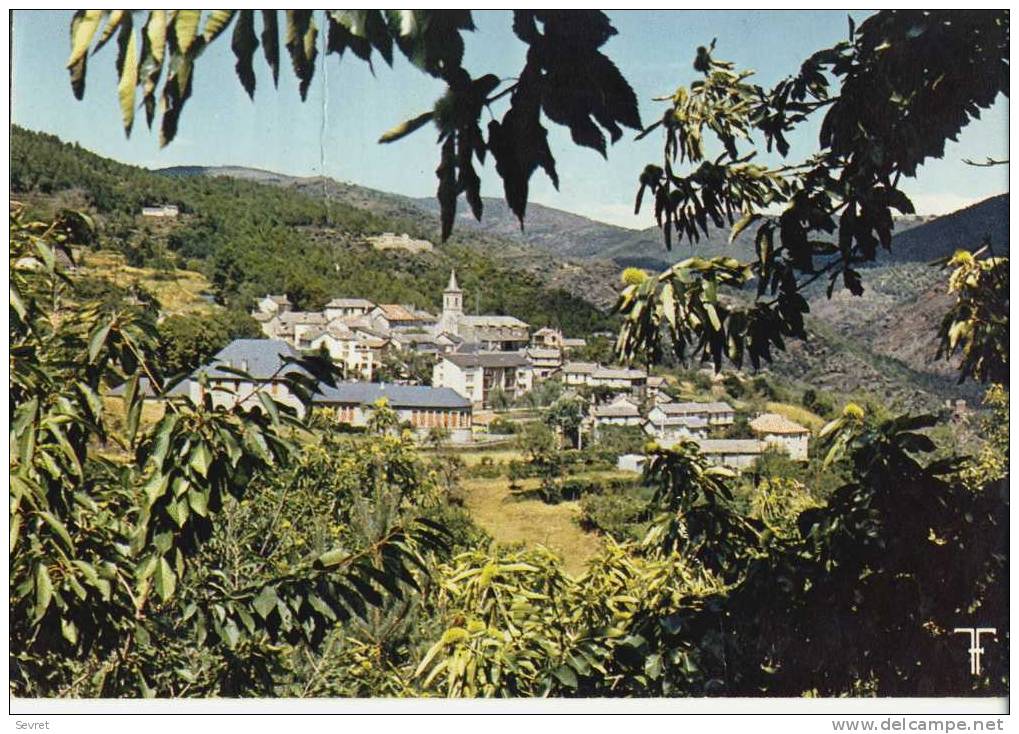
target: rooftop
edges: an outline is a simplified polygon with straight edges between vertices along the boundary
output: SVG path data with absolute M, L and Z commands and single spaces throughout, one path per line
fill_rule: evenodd
M 599 367 L 592 372 L 592 377 L 596 379 L 615 379 L 634 380 L 647 378 L 646 372 L 636 369 L 603 367 Z
M 152 388 L 150 381 L 147 377 L 141 377 L 138 382 L 138 394 L 144 397 L 151 398 L 165 398 L 188 397 L 190 389 L 190 381 L 186 379 L 180 381 L 169 389 L 157 396 Z M 108 396 L 123 397 L 126 391 L 127 382 L 125 382 L 109 391 Z
M 755 439 L 701 439 L 696 441 L 701 452 L 705 454 L 758 454 L 762 453 L 763 449 L 762 443 Z
M 597 406 L 592 409 L 591 414 L 596 417 L 639 417 L 639 411 L 637 407 L 631 403 L 624 401 L 605 405 Z
M 482 352 L 470 353 L 455 352 L 444 355 L 444 359 L 462 368 L 477 367 L 490 367 L 494 368 L 507 367 L 522 367 L 527 366 L 528 362 L 525 356 L 518 352 Z
M 378 304 L 377 307 L 382 313 L 385 318 L 390 321 L 417 321 L 421 320 L 421 316 L 413 312 L 405 306 L 400 304 Z
M 460 395 L 450 388 L 440 388 L 416 385 L 405 385 L 361 382 L 341 383 L 334 387 L 323 385 L 312 399 L 314 403 L 322 405 L 335 404 L 359 405 L 370 404 L 385 398 L 393 408 L 425 408 L 470 409 L 472 401 Z
M 684 414 L 715 413 L 727 413 L 734 412 L 734 408 L 727 403 L 723 402 L 707 402 L 703 403 L 693 402 L 680 402 L 676 403 L 666 403 L 656 406 L 667 414 L 671 415 Z
M 588 362 L 578 362 L 572 361 L 564 363 L 562 370 L 564 373 L 585 374 L 590 374 L 599 368 L 599 364 Z
M 321 312 L 312 312 L 289 311 L 277 315 L 281 323 L 288 325 L 298 324 L 307 325 L 319 325 L 323 326 L 328 323 L 329 319 Z
M 528 324 L 513 316 L 497 315 L 466 315 L 459 318 L 462 323 L 470 326 L 479 327 L 489 326 L 494 327 L 505 327 L 528 328 Z
M 768 434 L 809 434 L 809 429 L 779 414 L 773 413 L 766 413 L 760 415 L 749 423 L 750 427 L 755 433 Z
M 291 373 L 296 373 L 310 376 L 309 372 L 299 365 L 286 365 L 285 358 L 300 358 L 300 353 L 285 341 L 269 339 L 236 339 L 218 352 L 206 366 L 198 368 L 193 374 L 204 373 L 212 377 L 226 377 L 237 378 L 237 376 L 221 367 L 227 367 L 245 372 L 255 380 L 265 380 Z
M 367 299 L 359 298 L 334 298 L 326 304 L 326 308 L 364 308 L 369 309 L 373 308 L 375 304 Z

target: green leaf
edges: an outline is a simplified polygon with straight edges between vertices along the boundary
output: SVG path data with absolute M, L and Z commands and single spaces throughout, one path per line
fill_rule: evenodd
M 348 553 L 344 550 L 340 549 L 335 549 L 321 554 L 316 560 L 314 565 L 318 568 L 329 568 L 338 565 L 348 557 Z
M 222 33 L 227 27 L 233 18 L 236 11 L 232 10 L 211 10 L 207 19 L 203 31 L 203 38 L 206 44 L 210 43 Z
M 13 554 L 19 538 L 22 521 L 22 517 L 20 513 L 17 513 L 12 515 L 10 522 L 10 528 L 9 532 L 10 542 L 10 548 L 9 553 Z
M 129 137 L 133 126 L 135 91 L 138 81 L 139 62 L 136 36 L 129 16 L 122 25 L 118 40 L 119 50 L 116 67 L 119 79 L 118 84 L 118 95 L 125 132 Z
M 396 141 L 415 131 L 433 119 L 435 112 L 426 112 L 402 123 L 392 128 L 381 136 L 378 141 L 380 143 L 388 143 Z
M 48 511 L 39 511 L 39 515 L 61 539 L 69 551 L 74 552 L 74 547 L 71 538 L 63 523 Z
M 186 55 L 196 39 L 201 15 L 201 10 L 177 10 L 174 21 L 174 32 L 178 47 L 182 54 Z
M 249 96 L 252 100 L 256 86 L 256 80 L 253 68 L 253 56 L 259 44 L 255 34 L 253 17 L 254 11 L 250 10 L 241 10 L 235 26 L 231 46 L 236 59 L 235 69 L 239 80 Z
M 299 90 L 302 101 L 306 99 L 308 89 L 314 74 L 317 51 L 316 45 L 317 33 L 317 27 L 314 21 L 313 12 L 309 10 L 286 10 L 286 25 L 285 46 L 289 51 L 294 71 L 299 80 Z
M 114 322 L 107 322 L 96 327 L 90 335 L 88 349 L 89 362 L 94 363 L 99 353 L 105 344 L 108 335 Z
M 163 601 L 167 601 L 173 596 L 176 585 L 176 576 L 164 556 L 160 556 L 158 560 L 153 578 L 155 589 Z
M 754 213 L 746 214 L 735 223 L 731 230 L 729 239 L 729 243 L 732 244 L 739 234 L 754 222 L 760 219 L 762 215 L 756 212 Z
M 716 309 L 712 303 L 704 303 L 703 306 L 715 331 L 720 331 L 722 327 L 722 324 Z
M 189 456 L 189 467 L 202 477 L 206 477 L 212 461 L 212 455 L 210 450 L 205 442 L 198 442 L 192 449 Z
M 251 604 L 255 610 L 263 619 L 267 619 L 271 613 L 276 607 L 276 605 L 279 600 L 274 587 L 270 586 L 264 586 Z
M 192 510 L 201 517 L 208 517 L 208 491 L 199 490 L 197 487 L 191 487 L 188 491 L 187 495 L 188 503 Z
M 562 664 L 553 671 L 554 676 L 564 685 L 570 688 L 576 688 L 578 685 L 578 681 L 575 672 L 568 665 Z
M 272 72 L 274 86 L 278 86 L 279 66 L 279 38 L 277 10 L 262 10 L 263 30 L 261 36 L 262 45 L 265 58 Z
M 47 569 L 44 563 L 38 562 L 35 569 L 35 595 L 36 599 L 34 623 L 42 619 L 52 599 L 53 589 L 52 583 Z
M 71 54 L 65 66 L 69 69 L 84 61 L 103 14 L 107 11 L 97 10 L 79 10 L 75 14 L 71 24 Z
M 188 517 L 188 505 L 187 501 L 181 500 L 176 500 L 166 505 L 166 514 L 180 527 L 184 526 Z

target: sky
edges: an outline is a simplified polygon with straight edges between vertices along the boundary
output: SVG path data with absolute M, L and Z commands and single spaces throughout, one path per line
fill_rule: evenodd
M 176 139 L 164 149 L 159 146 L 157 128 L 147 129 L 140 109 L 130 138 L 124 137 L 116 93 L 115 46 L 112 42 L 90 59 L 84 100 L 74 100 L 64 65 L 69 52 L 68 29 L 72 11 L 14 11 L 11 121 L 27 128 L 47 132 L 113 159 L 151 168 L 179 165 L 242 165 L 298 176 L 320 175 L 409 196 L 434 196 L 438 155 L 434 128 L 429 126 L 391 145 L 376 144 L 379 135 L 398 123 L 430 109 L 445 88 L 414 68 L 397 53 L 391 69 L 376 55 L 373 70 L 354 56 L 319 55 L 317 71 L 306 101 L 302 103 L 284 49 L 277 90 L 259 51 L 256 60 L 257 91 L 252 102 L 236 79 L 228 31 L 206 50 L 196 65 L 193 93 L 182 114 Z M 846 11 L 657 11 L 608 12 L 618 32 L 603 48 L 635 90 L 645 125 L 661 116 L 665 103 L 652 100 L 696 79 L 692 64 L 697 48 L 717 38 L 715 56 L 756 71 L 755 82 L 766 87 L 795 72 L 805 57 L 848 36 Z M 607 161 L 598 152 L 573 145 L 567 130 L 545 120 L 561 183 L 558 192 L 540 170 L 531 179 L 531 201 L 627 227 L 642 228 L 654 224 L 646 205 L 639 218 L 632 213 L 637 178 L 647 163 L 661 163 L 662 137 L 655 134 L 636 142 L 632 130 L 608 150 Z M 961 161 L 1008 158 L 1008 100 L 1002 97 L 946 147 L 945 158 L 929 162 L 903 187 L 921 214 L 943 214 L 1008 190 L 1007 167 L 975 168 Z M 475 78 L 487 73 L 512 78 L 522 68 L 527 47 L 512 34 L 509 11 L 474 11 L 475 32 L 466 34 L 465 66 Z M 794 157 L 812 152 L 817 144 L 817 124 L 804 127 L 791 138 Z M 480 172 L 484 196 L 502 197 L 501 183 L 490 160 Z M 758 160 L 775 164 L 777 156 L 762 156 Z M 857 23 L 868 13 L 850 11 Z M 492 106 L 500 118 L 506 103 Z

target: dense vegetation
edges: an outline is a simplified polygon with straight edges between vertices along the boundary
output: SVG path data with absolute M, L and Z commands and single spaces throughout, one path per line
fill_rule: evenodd
M 223 177 L 169 177 L 102 158 L 75 145 L 63 144 L 56 137 L 13 127 L 11 141 L 12 191 L 17 194 L 75 192 L 97 216 L 104 244 L 121 250 L 132 264 L 161 268 L 173 263 L 208 274 L 220 302 L 246 311 L 254 298 L 268 292 L 288 294 L 297 307 L 314 309 L 336 296 L 366 297 L 379 302 L 409 303 L 436 311 L 441 305 L 441 294 L 453 266 L 467 295 L 467 311 L 515 315 L 536 326 L 553 325 L 579 337 L 608 326 L 612 320 L 589 303 L 562 290 L 546 288 L 538 276 L 508 266 L 463 244 L 452 243 L 435 252 L 412 255 L 403 251 L 377 251 L 365 242 L 365 237 L 387 231 L 406 232 L 416 237 L 431 237 L 431 222 L 398 219 L 284 188 Z M 177 204 L 184 214 L 178 224 L 144 222 L 140 216 L 142 205 Z
M 752 489 L 724 467 L 711 466 L 690 442 L 668 451 L 650 449 L 640 512 L 631 501 L 586 509 L 612 539 L 581 575 L 569 575 L 554 553 L 493 548 L 456 505 L 457 465 L 440 457 L 426 464 L 380 403 L 364 437 L 339 437 L 325 414 L 303 422 L 263 393 L 259 412 L 179 403 L 152 425 L 142 424 L 138 382 L 158 346 L 151 307 L 90 299 L 54 257 L 55 250 L 92 239 L 91 221 L 68 212 L 53 221 L 33 220 L 17 207 L 11 215 L 10 665 L 12 694 L 23 696 L 689 696 L 1000 695 L 1008 692 L 1008 260 L 978 254 L 953 260 L 952 305 L 938 331 L 946 353 L 961 357 L 964 377 L 991 382 L 985 444 L 975 456 L 959 455 L 936 443 L 937 416 L 881 413 L 850 403 L 837 412 L 817 390 L 802 401 L 834 414 L 823 430 L 823 469 L 834 469 L 832 486 L 808 486 L 772 456 L 764 462 L 770 475 Z M 743 280 L 751 265 L 694 259 L 658 281 L 636 279 L 626 297 L 628 349 L 651 359 L 662 323 L 684 347 L 716 357 L 740 355 L 742 332 L 718 344 L 721 322 L 737 316 L 716 299 L 718 284 Z M 576 399 L 561 396 L 519 439 L 551 502 L 565 462 L 583 457 L 564 448 L 576 432 Z M 869 59 L 874 35 L 890 29 L 895 44 L 919 37 L 894 14 L 880 13 L 835 60 Z M 999 640 L 979 676 L 969 674 L 966 647 L 951 630 L 958 626 L 994 626 Z M 125 382 L 124 421 L 114 422 L 100 395 L 107 385 Z M 961 56 L 970 24 L 927 29 Z M 196 32 L 198 16 L 180 12 L 173 33 L 177 41 Z M 739 387 L 754 398 L 779 396 L 767 379 Z M 456 12 L 434 28 L 456 37 L 464 16 Z M 879 195 L 859 177 L 851 182 L 853 201 Z M 726 72 L 705 50 L 697 63 L 700 71 Z M 868 147 L 850 127 L 841 145 Z M 804 67 L 805 83 L 817 84 L 810 72 L 830 55 Z M 420 49 L 427 68 L 437 40 Z M 373 48 L 391 36 L 374 27 Z M 855 106 L 832 124 L 855 121 Z M 954 76 L 943 85 L 950 93 L 963 86 Z M 784 267 L 763 256 L 761 267 Z

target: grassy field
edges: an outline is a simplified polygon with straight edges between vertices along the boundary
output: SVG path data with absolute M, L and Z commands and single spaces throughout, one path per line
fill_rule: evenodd
M 599 536 L 582 530 L 576 521 L 580 511 L 578 502 L 569 501 L 554 505 L 547 504 L 538 499 L 521 498 L 510 491 L 508 478 L 500 477 L 493 479 L 469 479 L 462 482 L 466 504 L 476 522 L 488 532 L 498 544 L 509 545 L 520 543 L 526 546 L 544 545 L 562 556 L 567 570 L 574 575 L 586 570 L 587 562 L 601 550 L 602 542 Z M 634 475 L 624 472 L 604 471 L 572 475 L 580 479 L 600 479 L 629 478 Z M 520 481 L 521 489 L 535 489 L 539 483 L 538 478 Z
M 202 299 L 202 295 L 211 291 L 211 286 L 205 277 L 199 273 L 187 270 L 159 271 L 149 268 L 139 268 L 126 265 L 121 254 L 107 251 L 85 252 L 82 272 L 104 278 L 120 286 L 140 285 L 153 294 L 166 314 L 192 314 L 209 313 L 218 308 Z
M 466 504 L 476 522 L 486 530 L 499 545 L 510 545 L 521 543 L 526 546 L 544 545 L 561 555 L 568 573 L 578 574 L 584 571 L 587 563 L 601 548 L 601 541 L 598 536 L 581 530 L 575 521 L 579 513 L 579 503 L 565 502 L 555 505 L 549 505 L 537 499 L 521 499 L 512 495 L 505 477 L 494 479 L 466 479 L 462 484 L 466 497 Z M 523 488 L 537 487 L 538 479 L 522 481 Z

